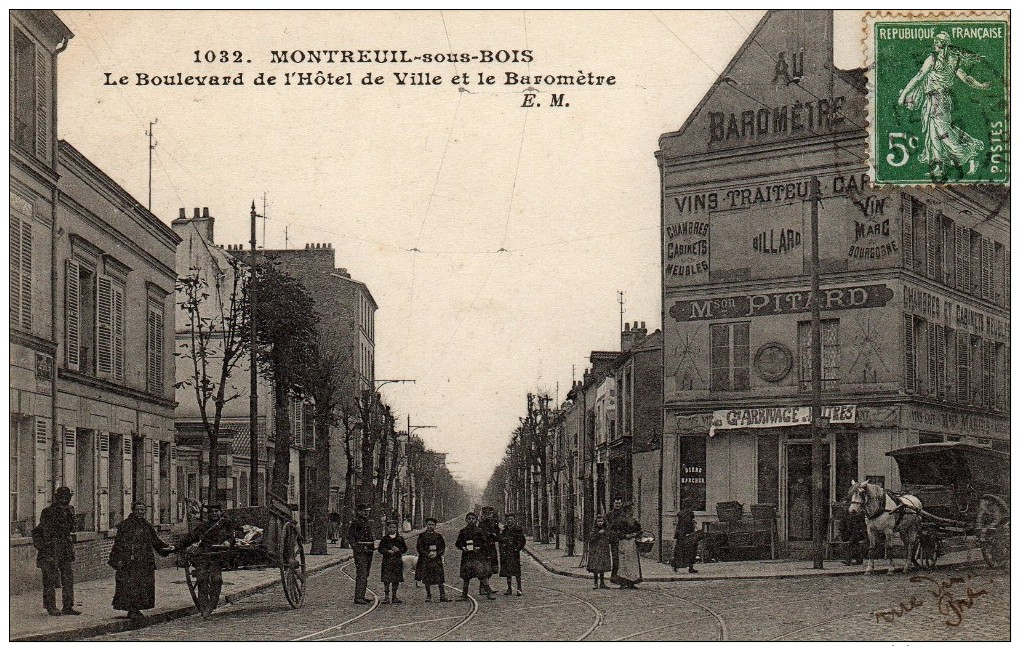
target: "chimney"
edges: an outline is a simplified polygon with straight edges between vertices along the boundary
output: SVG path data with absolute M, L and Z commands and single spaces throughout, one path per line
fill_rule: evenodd
M 214 218 L 209 215 L 209 207 L 194 207 L 194 215 L 192 219 L 183 221 L 184 226 L 193 226 L 198 233 L 204 240 L 210 244 L 214 244 Z M 180 211 L 182 219 L 184 216 L 184 208 Z M 185 236 L 178 231 L 179 235 Z M 175 220 L 175 231 L 177 229 Z

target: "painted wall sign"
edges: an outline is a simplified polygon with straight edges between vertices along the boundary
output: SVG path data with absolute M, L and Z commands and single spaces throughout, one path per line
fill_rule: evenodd
M 715 430 L 765 428 L 799 426 L 812 424 L 811 406 L 790 406 L 786 407 L 754 408 L 721 410 L 714 411 L 711 426 Z M 822 418 L 828 418 L 832 424 L 854 424 L 856 420 L 856 405 L 837 405 L 822 407 Z
M 903 296 L 904 311 L 947 326 L 956 329 L 998 340 L 1008 342 L 1010 338 L 1010 323 L 1008 319 L 996 316 L 974 309 L 969 306 L 940 295 L 908 285 L 904 285 Z
M 755 294 L 720 298 L 711 298 L 683 301 L 675 301 L 669 311 L 670 316 L 678 322 L 800 313 L 809 312 L 812 304 L 810 290 L 793 291 Z M 822 299 L 821 310 L 826 311 L 883 307 L 893 298 L 893 292 L 884 284 L 830 288 L 821 290 Z
M 802 236 L 801 232 L 791 229 L 776 229 L 774 228 L 763 231 L 752 238 L 751 245 L 752 251 L 763 254 L 779 254 L 788 252 L 800 246 L 802 240 Z

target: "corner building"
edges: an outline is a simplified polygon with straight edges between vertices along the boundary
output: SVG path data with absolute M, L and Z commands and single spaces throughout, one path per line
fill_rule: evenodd
M 1007 190 L 985 187 L 872 187 L 867 176 L 866 81 L 864 70 L 836 70 L 832 60 L 832 14 L 828 11 L 778 11 L 765 16 L 679 131 L 661 135 L 657 158 L 661 175 L 664 436 L 664 516 L 669 518 L 687 492 L 697 500 L 700 521 L 715 521 L 716 502 L 776 505 L 780 543 L 788 554 L 810 544 L 810 335 L 811 179 L 820 181 L 819 246 L 821 280 L 823 416 L 828 417 L 826 490 L 830 502 L 844 498 L 852 480 L 868 477 L 896 490 L 900 485 L 896 466 L 886 451 L 920 442 L 960 441 L 1009 451 L 1009 198 Z

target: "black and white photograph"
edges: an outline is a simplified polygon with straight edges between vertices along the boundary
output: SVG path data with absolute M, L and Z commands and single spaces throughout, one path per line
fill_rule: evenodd
M 9 9 L 9 640 L 13 641 L 593 641 L 967 642 L 1011 640 L 1010 9 L 979 10 L 675 9 Z

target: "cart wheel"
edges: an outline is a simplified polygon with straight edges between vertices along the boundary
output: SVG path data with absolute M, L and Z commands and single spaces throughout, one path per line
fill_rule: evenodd
M 185 550 L 181 555 L 187 586 L 194 604 L 201 611 L 197 588 L 197 576 L 196 565 L 193 559 L 190 558 Z
M 983 558 L 988 566 L 993 568 L 998 567 L 1009 562 L 1010 534 L 1010 520 L 1009 509 L 1004 500 L 997 496 L 989 494 L 981 497 L 976 523 L 978 542 L 981 548 Z
M 306 576 L 305 556 L 302 541 L 296 527 L 293 523 L 289 523 L 285 526 L 283 539 L 281 543 L 280 563 L 281 581 L 287 601 L 295 610 L 303 605 L 307 585 Z
M 936 532 L 932 531 L 924 531 L 918 534 L 913 562 L 924 569 L 933 570 L 941 553 L 941 546 L 939 538 Z

